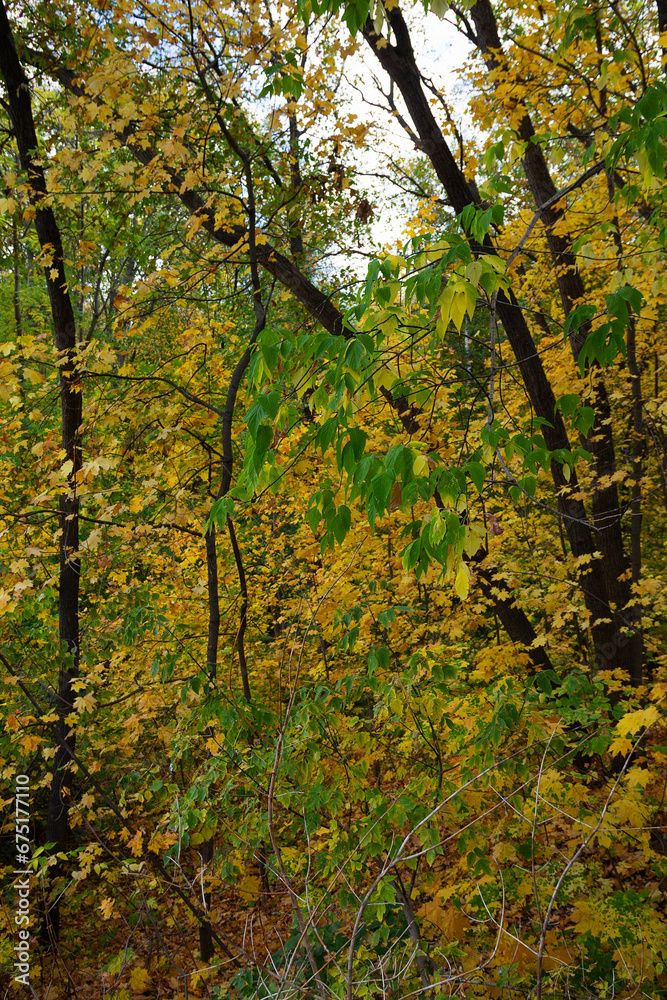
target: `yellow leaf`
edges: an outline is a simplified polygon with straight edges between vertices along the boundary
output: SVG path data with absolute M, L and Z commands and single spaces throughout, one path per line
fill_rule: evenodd
M 397 698 L 395 696 L 389 703 L 389 708 L 391 712 L 399 717 L 402 717 L 404 709 L 403 703 Z
M 142 854 L 142 848 L 143 832 L 140 830 L 135 833 L 135 835 L 129 840 L 127 845 L 133 856 L 137 857 Z
M 94 693 L 90 692 L 83 696 L 79 696 L 74 699 L 74 709 L 80 714 L 87 711 L 92 711 L 95 705 L 95 698 Z
M 467 265 L 465 271 L 465 278 L 469 281 L 477 288 L 483 269 L 483 263 L 479 260 L 474 260 Z
M 628 770 L 626 777 L 626 780 L 629 787 L 632 788 L 636 787 L 645 788 L 649 781 L 651 776 L 650 772 L 648 769 L 640 767 L 633 767 Z
M 461 562 L 455 578 L 454 588 L 457 595 L 462 601 L 466 599 L 468 595 L 470 582 L 470 571 L 465 563 Z
M 482 255 L 480 259 L 492 267 L 498 274 L 505 274 L 505 263 L 498 255 Z
M 168 831 L 170 832 L 157 831 L 152 837 L 148 846 L 151 851 L 155 853 L 165 850 L 170 846 L 177 841 L 178 837 L 174 832 Z
M 259 895 L 261 886 L 260 880 L 257 876 L 251 875 L 246 875 L 238 884 L 238 890 L 242 899 L 249 902 L 255 899 Z
M 632 741 L 631 741 L 625 737 L 616 737 L 611 743 L 609 747 L 609 753 L 613 755 L 621 754 L 621 755 L 625 756 L 632 751 L 633 747 Z
M 383 365 L 373 376 L 374 381 L 376 388 L 391 388 L 399 378 L 397 369 L 391 365 Z
M 39 747 L 43 740 L 43 738 L 34 734 L 26 734 L 20 741 L 22 749 L 27 753 L 30 753 Z
M 420 476 L 424 474 L 428 475 L 429 470 L 429 466 L 427 457 L 420 454 L 416 458 L 413 464 L 413 476 Z
M 655 705 L 652 705 L 647 708 L 628 713 L 617 723 L 616 730 L 619 736 L 627 736 L 636 734 L 642 729 L 651 725 L 660 718 L 660 713 Z
M 150 982 L 150 973 L 144 968 L 134 968 L 130 974 L 129 983 L 130 989 L 134 992 L 143 993 Z
M 467 307 L 467 299 L 465 290 L 457 288 L 453 297 L 450 310 L 451 318 L 459 333 L 461 330 Z
M 475 555 L 485 540 L 485 531 L 483 525 L 471 524 L 466 528 L 466 539 L 464 545 L 464 552 L 470 557 Z
M 102 914 L 104 920 L 108 920 L 112 917 L 114 909 L 114 902 L 113 898 L 109 897 L 104 897 L 100 905 L 100 910 Z
M 667 695 L 667 683 L 655 683 L 651 691 L 650 696 L 651 700 L 655 701 L 659 701 L 665 698 L 665 695 Z
M 454 293 L 452 285 L 448 284 L 443 291 L 439 298 L 438 302 L 440 315 L 437 324 L 438 332 L 444 334 L 449 323 L 451 315 L 451 310 Z

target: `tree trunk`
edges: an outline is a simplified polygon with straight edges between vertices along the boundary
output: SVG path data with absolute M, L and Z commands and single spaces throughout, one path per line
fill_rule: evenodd
M 52 209 L 43 203 L 47 193 L 45 176 L 38 153 L 38 143 L 32 111 L 29 82 L 20 63 L 3 1 L 0 0 L 0 68 L 6 87 L 9 112 L 22 170 L 28 174 L 30 199 L 35 208 L 35 226 L 42 251 L 46 258 L 45 275 L 49 295 L 56 346 L 59 354 L 62 447 L 67 461 L 71 463 L 66 486 L 59 499 L 59 636 L 62 658 L 58 676 L 56 737 L 58 741 L 54 760 L 47 815 L 46 841 L 54 844 L 53 854 L 67 849 L 70 748 L 74 749 L 75 740 L 66 723 L 66 718 L 73 710 L 72 682 L 79 674 L 79 589 L 80 571 L 78 525 L 78 506 L 76 475 L 81 466 L 80 428 L 82 416 L 82 393 L 76 353 L 76 324 L 65 273 L 63 248 L 60 230 Z M 42 933 L 47 941 L 56 941 L 59 934 L 59 902 L 55 901 L 47 910 Z M 59 866 L 50 869 L 53 881 L 59 875 Z
M 658 23 L 658 29 L 661 34 L 667 31 L 667 0 L 656 0 L 656 4 Z M 663 54 L 665 54 L 667 50 L 663 46 Z
M 616 469 L 610 405 L 601 370 L 597 362 L 591 362 L 587 369 L 593 386 L 595 422 L 588 436 L 587 447 L 594 456 L 596 480 L 592 500 L 592 509 L 598 545 L 603 556 L 602 569 L 609 598 L 615 612 L 623 611 L 630 598 L 630 589 L 626 573 L 628 566 L 624 551 L 621 527 L 622 515 L 616 483 L 611 480 Z M 557 191 L 541 146 L 533 141 L 536 131 L 527 110 L 518 106 L 524 112 L 515 133 L 526 145 L 522 165 L 537 208 L 552 203 L 541 212 L 565 318 L 576 305 L 585 299 L 585 290 L 570 235 L 561 227 L 565 211 L 554 203 Z M 470 12 L 477 31 L 477 44 L 489 71 L 510 74 L 509 62 L 502 50 L 495 16 L 489 0 L 477 0 Z M 571 330 L 569 339 L 575 362 L 579 362 L 579 355 L 592 328 L 589 321 Z M 516 112 L 517 100 L 513 95 L 513 107 Z M 627 624 L 622 616 L 616 624 Z
M 430 160 L 457 214 L 474 202 L 474 197 L 443 136 L 423 90 L 408 29 L 399 7 L 395 6 L 387 13 L 397 44 L 386 43 L 381 47 L 371 18 L 366 21 L 363 34 L 378 60 L 402 95 L 420 139 L 421 147 Z M 528 396 L 536 414 L 548 422 L 541 428 L 548 450 L 571 449 L 562 416 L 556 409 L 555 397 L 524 315 L 513 293 L 508 297 L 501 293 L 498 297 L 498 314 L 517 361 Z M 590 617 L 596 662 L 599 668 L 608 669 L 626 665 L 623 651 L 627 638 L 611 618 L 606 575 L 598 559 L 583 560 L 579 573 L 579 583 Z M 579 488 L 574 471 L 568 482 L 561 463 L 554 460 L 550 465 L 558 504 L 574 558 L 592 557 L 598 549 L 597 532 L 595 537 L 579 495 Z M 482 247 L 473 237 L 468 238 L 473 253 L 496 253 L 492 240 L 487 236 Z
M 214 685 L 217 678 L 217 662 L 220 621 L 216 534 L 213 524 L 205 535 L 209 616 L 207 643 L 207 668 L 210 684 Z M 210 918 L 199 925 L 200 954 L 203 962 L 210 963 L 215 953 Z M 206 878 L 206 870 L 213 859 L 214 851 L 214 842 L 211 838 L 201 844 L 200 853 L 203 868 L 202 879 Z M 209 914 L 212 894 L 203 887 L 204 913 Z M 206 740 L 213 735 L 213 730 L 207 729 L 204 734 Z

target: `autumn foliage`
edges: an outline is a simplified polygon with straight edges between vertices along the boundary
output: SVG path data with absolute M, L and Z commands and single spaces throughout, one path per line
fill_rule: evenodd
M 13 978 L 13 779 L 31 777 L 32 995 L 46 997 L 374 998 L 663 997 L 667 986 L 666 720 L 667 310 L 665 199 L 667 8 L 623 0 L 595 6 L 560 3 L 328 0 L 21 2 L 0 10 L 0 73 L 3 79 L 0 214 L 0 616 L 2 802 L 2 986 L 9 996 L 29 995 Z M 427 43 L 448 21 L 471 47 L 461 75 L 471 120 L 460 123 Z M 409 136 L 411 152 L 392 151 L 382 135 L 391 125 Z M 382 237 L 384 218 L 400 236 Z

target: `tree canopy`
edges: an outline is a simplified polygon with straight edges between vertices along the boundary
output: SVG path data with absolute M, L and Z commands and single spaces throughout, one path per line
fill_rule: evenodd
M 0 3 L 1 146 L 0 239 L 0 494 L 3 835 L 3 962 L 14 962 L 15 792 L 17 775 L 30 778 L 31 986 L 38 996 L 267 998 L 662 997 L 667 983 L 665 791 L 667 437 L 665 155 L 667 136 L 667 6 L 620 0 L 603 4 L 368 0 L 79 0 Z M 429 46 L 454 27 L 471 48 L 460 74 L 468 104 L 464 123 L 443 81 L 446 67 Z M 390 126 L 408 140 L 398 151 L 382 139 Z M 11 970 L 2 986 L 24 995 Z

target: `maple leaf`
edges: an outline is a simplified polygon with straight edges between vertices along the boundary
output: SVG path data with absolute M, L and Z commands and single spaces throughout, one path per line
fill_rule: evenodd
M 144 993 L 151 982 L 151 976 L 147 969 L 139 967 L 132 969 L 129 980 L 129 986 L 132 991 L 136 993 Z
M 616 731 L 621 738 L 633 735 L 652 725 L 662 716 L 656 705 L 652 705 L 647 708 L 626 713 L 616 724 Z
M 127 845 L 134 857 L 139 857 L 143 852 L 143 830 L 137 830 L 135 834 L 128 840 Z
M 91 692 L 89 692 L 85 695 L 76 697 L 73 702 L 73 705 L 76 711 L 81 714 L 85 712 L 92 712 L 96 703 L 96 696 Z
M 148 844 L 148 849 L 156 853 L 165 850 L 170 846 L 178 841 L 178 835 L 171 831 L 164 832 L 162 831 L 157 831 L 151 838 Z

